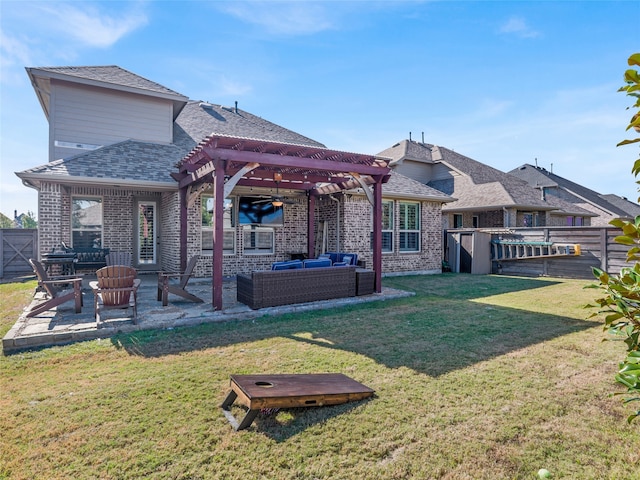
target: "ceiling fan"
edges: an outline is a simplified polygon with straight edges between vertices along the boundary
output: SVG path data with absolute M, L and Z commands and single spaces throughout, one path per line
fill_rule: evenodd
M 276 194 L 264 198 L 251 203 L 255 204 L 266 203 L 271 203 L 275 207 L 282 207 L 284 203 L 291 204 L 296 203 L 287 199 L 279 194 L 279 183 L 282 179 L 282 174 L 276 171 L 273 175 L 274 181 L 276 185 Z

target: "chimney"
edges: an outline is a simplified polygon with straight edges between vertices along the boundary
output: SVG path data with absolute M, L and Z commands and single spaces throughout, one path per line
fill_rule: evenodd
M 237 115 L 238 111 L 238 101 L 235 101 L 235 112 Z

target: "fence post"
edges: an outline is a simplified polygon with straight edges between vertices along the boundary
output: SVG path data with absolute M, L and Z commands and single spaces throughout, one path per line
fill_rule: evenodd
M 606 272 L 608 271 L 608 248 L 607 239 L 608 241 L 607 228 L 603 226 L 600 231 L 601 253 L 601 264 L 600 269 Z

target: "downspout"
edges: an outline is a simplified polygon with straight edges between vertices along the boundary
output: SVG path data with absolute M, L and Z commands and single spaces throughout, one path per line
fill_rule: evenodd
M 332 201 L 336 202 L 337 213 L 336 222 L 336 252 L 340 252 L 340 209 L 339 207 L 340 203 L 339 199 L 336 199 L 333 195 L 329 195 L 329 197 Z

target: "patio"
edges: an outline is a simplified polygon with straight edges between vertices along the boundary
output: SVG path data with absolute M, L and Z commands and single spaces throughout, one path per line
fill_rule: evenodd
M 236 300 L 236 278 L 227 278 L 223 283 L 223 310 L 214 310 L 212 303 L 211 278 L 196 278 L 190 280 L 188 290 L 206 301 L 203 303 L 195 303 L 170 295 L 168 306 L 164 307 L 157 299 L 157 274 L 140 274 L 142 282 L 138 292 L 138 309 L 137 324 L 133 323 L 130 310 L 110 311 L 104 315 L 105 320 L 98 329 L 94 316 L 93 297 L 89 282 L 96 279 L 92 276 L 84 276 L 82 289 L 84 306 L 81 313 L 75 315 L 73 302 L 67 302 L 54 309 L 31 318 L 22 315 L 2 340 L 4 354 L 16 353 L 21 350 L 67 344 L 75 342 L 109 337 L 119 333 L 129 333 L 142 330 L 165 329 L 202 324 L 202 323 L 252 319 L 259 317 L 337 307 L 347 305 L 405 297 L 413 295 L 409 292 L 383 287 L 382 292 L 368 295 L 258 309 L 254 310 Z M 38 292 L 33 300 L 40 302 L 42 293 Z

